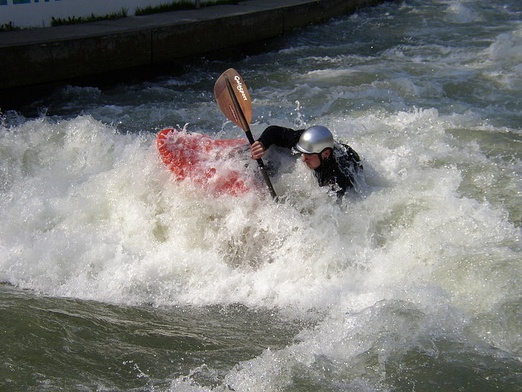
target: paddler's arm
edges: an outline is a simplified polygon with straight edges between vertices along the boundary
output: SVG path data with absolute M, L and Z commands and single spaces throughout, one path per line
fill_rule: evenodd
M 258 140 L 259 141 L 255 141 L 251 146 L 251 155 L 252 159 L 256 160 L 261 158 L 264 156 L 265 152 L 265 148 L 263 144 Z
M 295 146 L 304 130 L 295 130 L 288 128 L 277 126 L 268 126 L 258 140 L 251 145 L 251 154 L 253 159 L 258 159 L 264 156 L 265 152 L 272 144 L 280 147 L 291 148 Z

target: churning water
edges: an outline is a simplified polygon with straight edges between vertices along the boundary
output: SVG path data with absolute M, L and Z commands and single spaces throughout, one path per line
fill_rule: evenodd
M 322 25 L 303 29 L 272 43 L 268 50 L 235 60 L 203 60 L 180 75 L 167 75 L 149 81 L 103 88 L 69 86 L 22 109 L 2 113 L 0 128 L 0 325 L 2 358 L 0 384 L 1 390 L 326 391 L 517 391 L 522 383 L 521 254 L 522 196 L 522 10 L 519 0 L 410 0 L 379 5 Z M 271 178 L 283 201 L 275 204 L 262 188 L 241 197 L 210 196 L 188 183 L 176 183 L 157 155 L 154 133 L 169 125 L 223 137 L 242 137 L 242 131 L 224 119 L 213 99 L 213 85 L 220 72 L 234 66 L 246 80 L 254 105 L 252 132 L 258 136 L 269 123 L 299 128 L 323 123 L 363 157 L 367 183 L 361 195 L 351 195 L 340 204 L 318 185 L 299 161 L 288 160 Z

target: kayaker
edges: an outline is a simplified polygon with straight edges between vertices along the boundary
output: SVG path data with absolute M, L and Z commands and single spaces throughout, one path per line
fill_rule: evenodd
M 291 149 L 295 148 L 301 154 L 301 158 L 308 168 L 313 170 L 320 186 L 330 186 L 339 196 L 343 196 L 349 188 L 358 190 L 362 177 L 362 165 L 359 155 L 348 145 L 335 142 L 332 134 L 326 127 L 317 125 L 306 129 L 296 130 L 278 126 L 269 126 L 251 146 L 251 155 L 253 159 L 258 159 L 264 156 L 267 149 L 273 145 Z

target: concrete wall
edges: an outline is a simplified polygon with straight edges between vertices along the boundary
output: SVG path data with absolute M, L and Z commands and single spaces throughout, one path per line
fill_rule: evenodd
M 131 17 L 111 21 L 0 33 L 0 91 L 47 83 L 66 81 L 75 78 L 138 67 L 142 67 L 178 61 L 185 58 L 202 55 L 224 49 L 277 37 L 295 28 L 326 21 L 331 18 L 354 10 L 359 7 L 376 4 L 383 0 L 252 0 L 232 6 L 214 6 L 191 11 L 182 11 L 138 17 Z

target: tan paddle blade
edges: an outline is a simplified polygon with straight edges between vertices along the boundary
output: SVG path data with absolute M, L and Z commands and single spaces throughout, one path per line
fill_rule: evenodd
M 243 79 L 235 69 L 231 68 L 223 73 L 217 80 L 214 87 L 214 94 L 219 107 L 226 117 L 240 127 L 246 132 L 249 131 L 249 127 L 252 117 L 252 105 L 250 96 L 246 85 Z
M 214 94 L 219 107 L 227 118 L 243 129 L 247 138 L 252 145 L 255 142 L 249 125 L 252 117 L 252 103 L 246 85 L 238 72 L 234 69 L 230 68 L 221 75 L 217 80 L 214 87 Z M 259 158 L 257 162 L 272 197 L 277 200 L 277 196 L 269 178 L 265 167 L 263 161 Z

